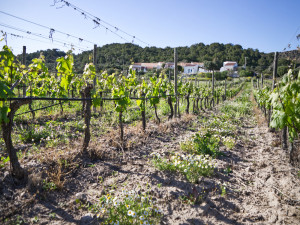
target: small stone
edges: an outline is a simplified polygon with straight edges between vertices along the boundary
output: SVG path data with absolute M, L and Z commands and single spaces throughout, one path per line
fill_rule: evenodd
M 21 198 L 27 198 L 28 196 L 26 192 L 22 192 L 20 195 Z
M 81 200 L 79 201 L 86 202 L 87 200 L 87 195 L 85 193 L 79 192 L 81 193 L 78 193 L 75 195 L 76 199 Z

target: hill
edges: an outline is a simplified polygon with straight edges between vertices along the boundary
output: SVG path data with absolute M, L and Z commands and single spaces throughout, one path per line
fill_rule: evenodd
M 189 46 L 177 47 L 178 55 L 178 61 L 189 62 L 215 61 L 220 68 L 223 61 L 236 61 L 240 67 L 245 64 L 245 56 L 247 60 L 247 65 L 250 70 L 258 72 L 261 72 L 268 69 L 273 62 L 274 54 L 261 52 L 256 49 L 249 48 L 245 49 L 240 45 L 214 43 L 207 45 L 200 43 Z M 97 71 L 106 69 L 117 70 L 127 69 L 132 62 L 156 62 L 165 61 L 163 62 L 173 61 L 173 48 L 169 47 L 164 48 L 152 47 L 147 47 L 143 48 L 137 45 L 129 43 L 121 44 L 115 43 L 102 46 L 97 48 Z M 27 54 L 26 59 L 28 65 L 32 59 L 39 56 L 41 52 L 42 52 L 46 59 L 46 63 L 50 70 L 55 70 L 55 59 L 66 54 L 58 49 L 48 49 L 48 50 Z M 85 51 L 74 56 L 75 66 L 77 72 L 82 73 L 84 66 L 87 62 L 91 61 L 93 52 L 92 50 L 90 51 Z M 298 62 L 300 58 L 298 50 L 280 53 L 280 58 L 285 60 L 279 60 L 279 66 L 288 66 L 291 60 L 296 59 Z M 22 56 L 18 56 L 19 60 Z
M 300 51 L 298 50 L 293 50 L 289 51 L 281 52 L 279 55 L 280 58 L 289 59 L 287 60 L 297 61 L 295 62 L 300 63 Z

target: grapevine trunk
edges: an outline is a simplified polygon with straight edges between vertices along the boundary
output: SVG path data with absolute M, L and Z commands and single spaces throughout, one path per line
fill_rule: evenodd
M 13 121 L 15 113 L 22 105 L 31 103 L 33 101 L 30 99 L 25 99 L 27 100 L 19 101 L 15 101 L 10 104 L 10 109 L 12 110 L 8 113 L 8 117 L 9 121 L 7 123 L 3 122 L 1 123 L 2 127 L 3 137 L 6 147 L 10 160 L 10 161 L 12 168 L 12 173 L 15 177 L 19 178 L 23 178 L 25 174 L 25 173 L 24 169 L 20 166 L 19 160 L 18 162 L 17 152 L 13 145 L 11 136 L 12 130 Z

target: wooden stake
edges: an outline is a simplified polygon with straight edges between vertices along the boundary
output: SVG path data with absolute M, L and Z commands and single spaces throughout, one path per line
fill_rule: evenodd
M 272 89 L 273 91 L 275 87 L 275 83 L 277 72 L 277 68 L 278 56 L 278 52 L 275 52 L 274 57 L 274 61 L 273 76 L 273 80 Z
M 95 67 L 96 70 L 96 56 L 97 46 L 98 45 L 94 44 L 93 57 L 93 63 Z M 96 88 L 96 73 L 93 81 L 93 85 L 94 89 Z M 93 106 L 93 111 L 96 112 L 96 108 L 97 107 Z
M 177 76 L 178 72 L 177 63 L 177 51 L 175 47 L 174 49 L 174 82 L 175 88 L 174 86 L 175 92 L 175 101 L 176 99 L 174 107 L 175 111 L 174 109 L 175 118 L 177 115 L 178 100 L 177 98 Z
M 23 46 L 23 48 L 22 61 L 23 65 L 26 65 L 26 46 Z M 23 97 L 26 97 L 26 88 L 24 80 L 22 83 L 23 83 Z
M 273 91 L 275 87 L 275 83 L 277 74 L 277 68 L 278 56 L 278 52 L 275 52 L 274 57 L 274 61 L 273 76 L 272 91 Z M 268 127 L 270 126 L 270 122 L 272 114 L 272 106 L 270 110 L 269 108 L 268 119 Z M 269 130 L 272 131 L 270 132 L 274 132 L 276 130 L 273 128 Z
M 225 99 L 226 101 L 226 95 L 227 97 L 226 93 L 227 95 L 226 91 L 227 92 L 226 79 L 225 77 Z
M 215 106 L 214 97 L 214 88 L 215 84 L 214 79 L 214 71 L 213 69 L 212 78 L 212 94 L 213 104 L 213 108 Z

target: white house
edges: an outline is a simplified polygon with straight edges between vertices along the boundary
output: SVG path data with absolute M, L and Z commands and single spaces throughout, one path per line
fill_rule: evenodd
M 140 71 L 146 72 L 147 70 L 148 69 L 140 64 L 142 63 L 135 63 L 131 65 L 130 64 L 129 69 L 135 70 L 133 71 L 142 72 Z
M 231 61 L 226 61 L 224 62 L 223 63 L 223 67 L 220 68 L 220 72 L 227 71 L 236 71 L 238 67 L 238 66 L 237 62 Z
M 194 74 L 198 73 L 198 71 L 199 65 L 191 63 L 187 63 L 183 66 L 184 70 L 184 74 Z
M 174 67 L 174 62 L 167 62 L 166 64 L 165 62 L 164 68 L 167 68 L 174 69 L 175 65 Z
M 130 66 L 129 68 L 138 72 L 142 71 L 145 72 L 150 71 L 148 70 L 167 68 L 174 69 L 174 62 L 159 62 L 157 63 L 135 63 L 131 65 Z M 182 66 L 184 70 L 183 74 L 196 74 L 200 72 L 212 72 L 205 69 L 204 68 L 204 63 L 196 62 L 186 63 L 180 62 L 182 63 L 178 63 L 178 65 Z
M 146 71 L 155 69 L 159 69 L 161 67 L 159 63 L 141 63 L 141 67 L 142 66 L 146 68 Z

